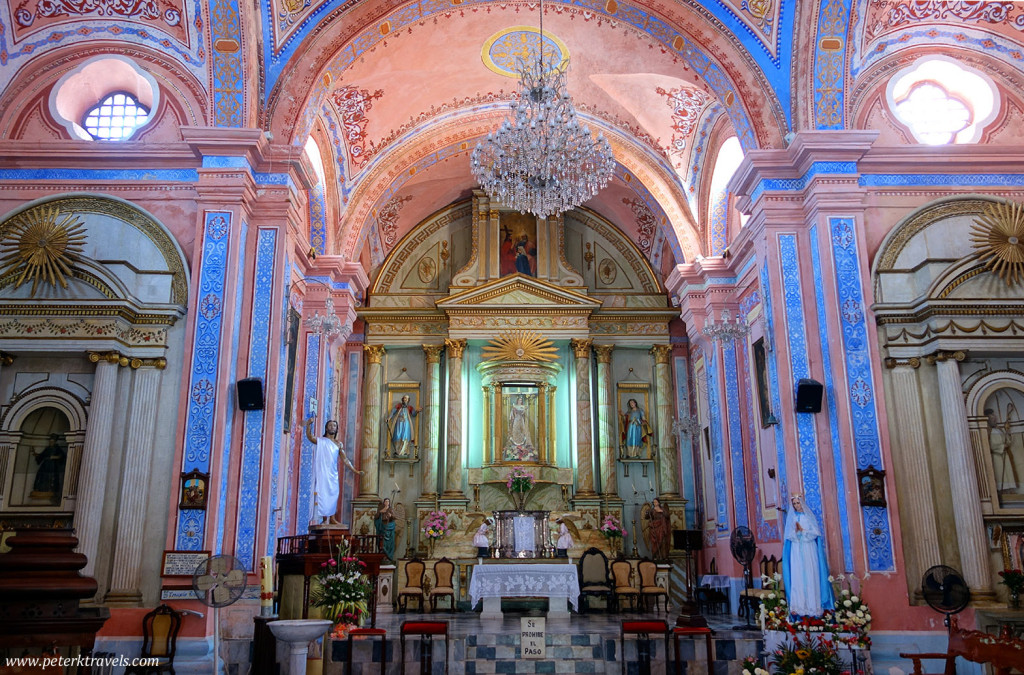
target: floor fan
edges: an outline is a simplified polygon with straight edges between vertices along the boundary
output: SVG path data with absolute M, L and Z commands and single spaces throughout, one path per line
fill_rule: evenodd
M 193 574 L 192 585 L 193 591 L 197 599 L 207 606 L 212 607 L 214 616 L 213 671 L 215 675 L 219 675 L 219 609 L 232 604 L 240 598 L 246 589 L 246 573 L 240 561 L 232 555 L 223 554 L 210 557 L 198 564 Z
M 970 601 L 970 590 L 960 573 L 953 568 L 943 565 L 937 565 L 930 568 L 924 573 L 921 589 L 922 595 L 927 604 L 935 610 L 945 614 L 944 623 L 948 630 L 950 626 L 950 617 L 966 608 Z
M 735 560 L 744 567 L 744 588 L 748 591 L 753 588 L 752 573 L 751 567 L 756 554 L 757 547 L 753 532 L 747 526 L 737 526 L 730 535 L 730 550 Z M 740 626 L 734 626 L 735 630 L 754 630 L 758 629 L 751 622 L 752 607 L 749 602 L 740 602 L 740 610 L 746 623 Z M 744 595 L 749 597 L 749 592 Z

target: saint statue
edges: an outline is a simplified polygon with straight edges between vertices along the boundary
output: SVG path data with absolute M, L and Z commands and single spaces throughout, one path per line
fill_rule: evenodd
M 389 560 L 394 561 L 395 557 L 396 529 L 396 518 L 392 508 L 390 498 L 384 498 L 379 505 L 378 511 L 374 520 L 376 533 L 380 538 L 380 547 Z
M 338 462 L 339 456 L 350 471 L 359 474 L 364 473 L 353 466 L 337 441 L 338 423 L 334 420 L 328 420 L 325 425 L 324 436 L 315 439 L 312 434 L 312 425 L 315 420 L 312 416 L 306 420 L 305 431 L 307 439 L 315 445 L 313 464 L 313 513 L 322 517 L 321 524 L 340 524 L 335 517 L 340 490 Z
M 644 411 L 633 397 L 627 401 L 627 409 L 622 413 L 623 439 L 627 457 L 635 459 L 641 457 L 641 452 L 651 433 Z
M 413 443 L 413 419 L 422 411 L 409 404 L 409 395 L 403 395 L 399 403 L 395 405 L 387 419 L 392 445 L 396 456 L 408 456 L 409 448 Z
M 509 461 L 536 461 L 538 457 L 537 450 L 531 438 L 529 419 L 529 404 L 527 398 L 524 394 L 518 394 L 511 405 L 508 420 L 508 427 L 507 440 L 504 452 L 504 460 Z
M 670 525 L 669 513 L 662 505 L 659 498 L 655 497 L 650 505 L 646 505 L 642 511 L 642 517 L 644 521 L 643 529 L 646 542 L 651 552 L 652 558 L 656 560 L 663 560 L 668 558 L 669 547 Z
M 50 499 L 60 502 L 67 454 L 59 443 L 60 435 L 55 433 L 49 435 L 49 444 L 40 452 L 32 452 L 38 467 L 34 480 L 30 498 L 35 499 Z
M 802 495 L 797 494 L 791 498 L 792 510 L 787 516 L 784 530 L 783 567 L 783 580 L 790 611 L 800 616 L 821 616 L 825 609 L 834 609 L 834 601 L 831 584 L 828 580 L 828 567 L 820 529 L 814 515 L 806 510 Z

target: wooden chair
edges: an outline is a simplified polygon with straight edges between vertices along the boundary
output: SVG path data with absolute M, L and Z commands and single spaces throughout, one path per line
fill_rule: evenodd
M 633 569 L 631 563 L 625 560 L 615 560 L 611 565 L 613 584 L 613 595 L 616 611 L 622 611 L 621 598 L 628 598 L 633 611 L 639 611 L 639 605 L 640 591 L 633 585 Z
M 454 612 L 455 606 L 455 591 L 453 585 L 453 580 L 455 568 L 455 564 L 444 556 L 433 564 L 435 584 L 430 593 L 431 612 L 435 612 L 438 599 L 446 596 L 450 598 L 451 608 Z
M 1024 640 L 1013 638 L 1007 625 L 999 637 L 981 631 L 960 629 L 954 615 L 950 620 L 950 635 L 946 653 L 899 653 L 900 657 L 910 659 L 913 664 L 913 675 L 923 675 L 922 660 L 944 660 L 943 675 L 956 675 L 956 658 L 961 657 L 972 662 L 991 665 L 995 675 L 1008 675 L 1011 670 L 1024 673 Z
M 668 612 L 668 597 L 667 590 L 657 584 L 656 576 L 657 572 L 657 565 L 651 559 L 645 558 L 638 563 L 638 570 L 640 578 L 640 596 L 643 598 L 645 610 L 649 610 L 649 604 L 650 598 L 654 598 L 655 602 L 655 611 L 658 611 L 660 599 L 664 598 L 665 611 Z
M 166 604 L 162 604 L 143 617 L 143 641 L 141 657 L 148 659 L 155 658 L 159 660 L 158 665 L 148 666 L 132 666 L 125 671 L 127 675 L 147 675 L 153 673 L 168 672 L 172 675 L 176 674 L 173 665 L 176 648 L 176 640 L 181 624 L 181 614 Z
M 416 557 L 408 561 L 405 566 L 406 580 L 405 586 L 399 591 L 398 595 L 399 611 L 404 613 L 407 609 L 407 603 L 410 598 L 414 598 L 419 600 L 419 611 L 424 611 L 425 594 L 423 584 L 425 569 L 425 563 Z
M 753 618 L 757 616 L 762 601 L 769 593 L 776 592 L 771 589 L 763 588 L 753 588 L 741 590 L 739 599 L 740 615 Z M 766 576 L 771 579 L 776 574 L 781 572 L 781 561 L 774 554 L 770 557 L 762 556 L 758 566 L 762 580 Z M 784 592 L 781 582 L 778 592 Z
M 595 547 L 591 547 L 584 552 L 579 561 L 579 572 L 580 594 L 579 605 L 581 613 L 585 613 L 589 608 L 588 598 L 592 596 L 604 597 L 608 608 L 612 608 L 613 596 L 613 590 L 609 578 L 609 568 L 607 558 L 603 552 Z

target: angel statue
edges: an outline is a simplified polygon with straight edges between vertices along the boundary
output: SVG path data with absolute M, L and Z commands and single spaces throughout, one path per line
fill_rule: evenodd
M 478 557 L 482 558 L 490 556 L 490 539 L 489 534 L 494 523 L 494 519 L 483 514 L 466 514 L 475 516 L 469 521 L 469 525 L 466 530 L 467 534 L 476 528 L 473 537 L 473 544 L 477 549 Z
M 566 517 L 560 517 L 555 521 L 559 526 L 558 536 L 555 547 L 556 549 L 556 557 L 563 558 L 568 557 L 568 551 L 580 537 L 580 533 L 572 520 Z
M 651 553 L 653 560 L 667 560 L 669 548 L 670 519 L 668 510 L 662 506 L 659 498 L 655 497 L 652 503 L 644 505 L 641 509 L 641 518 L 643 537 Z

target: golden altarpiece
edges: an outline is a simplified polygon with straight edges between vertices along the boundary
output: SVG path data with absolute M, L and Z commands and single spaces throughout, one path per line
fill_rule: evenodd
M 355 533 L 372 533 L 379 501 L 390 497 L 400 513 L 396 536 L 396 557 L 431 554 L 460 560 L 477 556 L 472 537 L 485 516 L 516 508 L 506 484 L 510 470 L 521 466 L 535 477 L 522 509 L 543 514 L 545 522 L 538 526 L 538 550 L 553 544 L 558 516 L 568 518 L 580 533 L 570 556 L 592 545 L 610 550 L 598 527 L 605 514 L 615 515 L 628 525 L 637 495 L 660 496 L 672 511 L 672 528 L 684 529 L 684 501 L 680 495 L 678 454 L 671 431 L 674 397 L 669 362 L 669 321 L 678 315 L 644 256 L 620 230 L 590 211 L 578 210 L 544 220 L 499 208 L 478 190 L 470 201 L 457 203 L 425 219 L 389 251 L 359 316 L 366 322 L 360 494 L 354 501 L 353 525 Z M 622 420 L 615 382 L 628 381 L 630 387 L 643 389 L 652 431 L 649 454 L 653 472 L 625 471 Z M 393 416 L 404 395 L 418 404 L 411 406 L 414 443 L 396 461 Z M 434 509 L 447 512 L 452 530 L 429 546 L 419 524 Z

